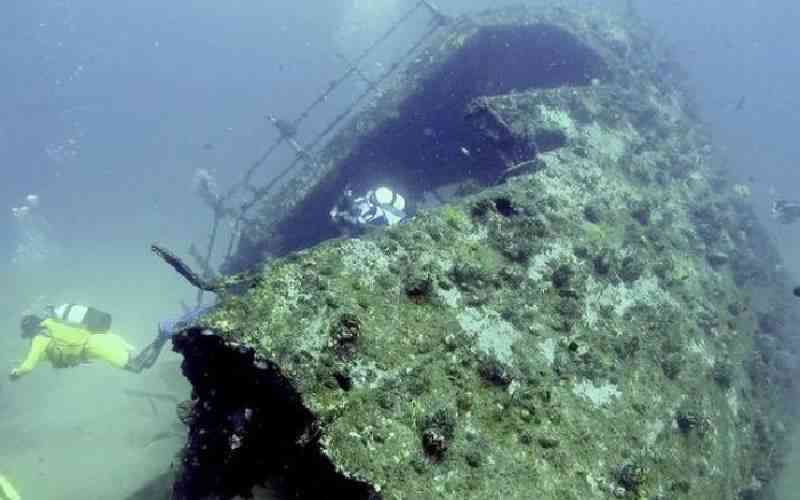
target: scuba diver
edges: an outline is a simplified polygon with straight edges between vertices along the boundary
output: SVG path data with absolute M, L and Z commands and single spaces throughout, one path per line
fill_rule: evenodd
M 372 227 L 391 226 L 404 221 L 407 217 L 405 199 L 399 194 L 384 185 L 366 192 L 363 196 L 355 197 L 351 189 L 346 189 L 340 200 L 329 212 L 331 219 L 347 234 L 353 233 L 359 234 Z
M 24 361 L 9 374 L 9 378 L 13 381 L 32 371 L 39 362 L 47 360 L 56 368 L 65 368 L 95 361 L 103 361 L 117 368 L 138 373 L 153 366 L 158 358 L 165 344 L 175 333 L 188 326 L 209 310 L 211 306 L 199 307 L 191 310 L 178 319 L 159 322 L 157 337 L 138 354 L 133 354 L 134 348 L 121 337 L 111 332 L 111 316 L 94 308 L 78 305 L 67 304 L 54 308 L 48 308 L 44 317 L 31 314 L 25 315 L 21 321 L 21 337 L 31 339 L 31 347 Z
M 772 206 L 772 216 L 779 222 L 783 224 L 789 224 L 794 222 L 800 218 L 800 201 L 776 200 Z

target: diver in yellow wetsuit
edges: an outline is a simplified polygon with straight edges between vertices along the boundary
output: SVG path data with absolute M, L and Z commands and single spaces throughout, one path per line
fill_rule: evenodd
M 160 326 L 158 337 L 138 355 L 133 354 L 134 349 L 121 337 L 112 333 L 93 333 L 79 325 L 69 324 L 54 318 L 43 319 L 34 315 L 27 315 L 22 318 L 21 326 L 22 338 L 31 338 L 31 347 L 24 361 L 10 372 L 10 380 L 15 380 L 33 370 L 38 363 L 48 360 L 55 368 L 65 368 L 100 360 L 106 362 L 115 367 L 138 373 L 154 364 L 162 348 L 173 332 L 174 328 L 168 331 Z

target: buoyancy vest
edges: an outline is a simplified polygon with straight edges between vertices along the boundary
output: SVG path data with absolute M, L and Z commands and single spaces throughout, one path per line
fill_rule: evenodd
M 48 360 L 57 368 L 63 368 L 75 366 L 86 361 L 86 350 L 91 333 L 86 329 L 67 324 L 54 319 L 48 319 L 41 322 L 46 331 L 46 335 L 50 340 L 45 350 Z

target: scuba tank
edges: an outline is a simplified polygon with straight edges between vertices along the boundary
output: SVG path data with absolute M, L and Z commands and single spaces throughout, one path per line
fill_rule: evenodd
M 52 317 L 67 324 L 75 326 L 80 326 L 93 333 L 106 333 L 111 329 L 112 317 L 110 314 L 90 306 L 74 304 L 63 304 L 56 307 L 50 306 L 49 311 Z
M 401 195 L 384 186 L 382 186 L 368 193 L 368 198 L 371 203 L 381 209 L 383 213 L 382 215 L 386 225 L 392 226 L 402 221 L 406 218 L 406 201 Z

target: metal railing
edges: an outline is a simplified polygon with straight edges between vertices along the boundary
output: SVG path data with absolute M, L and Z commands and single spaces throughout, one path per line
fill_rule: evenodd
M 227 219 L 232 219 L 233 224 L 224 259 L 232 258 L 242 227 L 247 223 L 249 212 L 260 202 L 269 197 L 280 183 L 302 165 L 318 167 L 316 152 L 325 139 L 368 97 L 400 67 L 403 61 L 413 54 L 439 29 L 449 23 L 449 18 L 428 0 L 416 0 L 414 5 L 393 22 L 390 27 L 350 62 L 341 53 L 336 56 L 345 62 L 346 68 L 340 75 L 329 83 L 327 87 L 292 120 L 284 120 L 271 115 L 266 115 L 279 135 L 248 167 L 239 181 L 234 184 L 223 194 L 212 193 L 210 189 L 202 196 L 212 210 L 213 217 L 205 250 L 202 254 L 193 244 L 190 248 L 190 254 L 202 271 L 200 277 L 206 283 L 216 278 L 211 263 L 219 235 L 220 224 Z M 427 29 L 391 64 L 377 78 L 371 79 L 361 71 L 360 65 L 420 10 L 426 11 L 430 20 Z M 298 132 L 302 124 L 311 116 L 318 106 L 328 100 L 332 93 L 352 78 L 357 78 L 366 84 L 366 89 L 359 94 L 318 133 L 306 145 L 298 139 Z M 254 185 L 253 178 L 260 168 L 267 164 L 272 155 L 284 144 L 291 148 L 295 158 L 262 186 Z M 204 289 L 198 286 L 197 305 L 202 303 Z M 250 198 L 237 205 L 234 200 L 243 193 Z

